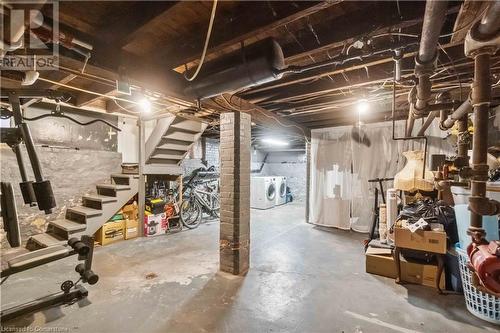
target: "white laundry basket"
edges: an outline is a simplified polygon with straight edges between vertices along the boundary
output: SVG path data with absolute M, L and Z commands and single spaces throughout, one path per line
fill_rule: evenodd
M 473 274 L 467 266 L 469 259 L 466 251 L 458 247 L 456 249 L 459 256 L 460 272 L 463 285 L 464 294 L 467 308 L 472 314 L 479 318 L 494 324 L 500 325 L 500 298 L 481 292 L 472 285 L 472 274 Z

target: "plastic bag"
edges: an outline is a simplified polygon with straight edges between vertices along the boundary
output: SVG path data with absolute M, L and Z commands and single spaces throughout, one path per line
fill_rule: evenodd
M 443 201 L 433 201 L 428 199 L 409 204 L 404 206 L 397 219 L 398 220 L 406 220 L 410 223 L 415 223 L 422 217 L 427 223 L 439 223 L 443 225 L 447 235 L 450 240 L 451 244 L 455 244 L 459 239 L 454 209 Z

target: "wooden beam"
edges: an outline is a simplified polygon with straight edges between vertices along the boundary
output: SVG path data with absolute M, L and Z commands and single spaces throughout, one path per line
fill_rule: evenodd
M 312 129 L 319 128 L 334 127 L 350 125 L 355 125 L 358 120 L 357 116 L 350 116 L 346 117 L 341 117 L 323 121 L 312 122 L 305 124 Z M 362 119 L 362 123 L 375 123 L 379 122 L 388 121 L 392 119 L 392 113 L 389 111 L 374 114 L 367 116 Z M 397 111 L 396 116 L 396 120 L 400 120 L 407 119 L 408 115 L 408 110 L 404 111 Z
M 115 87 L 98 83 L 95 82 L 81 88 L 104 95 L 112 95 L 116 91 Z M 79 92 L 76 97 L 76 107 L 80 107 L 91 104 L 96 101 L 103 98 L 102 97 L 94 94 L 90 94 L 83 92 Z
M 274 5 L 281 6 L 279 11 L 275 11 L 276 15 L 280 15 L 278 19 L 272 15 L 266 14 L 270 11 L 266 2 L 249 2 L 247 10 L 252 12 L 243 13 L 238 19 L 217 28 L 217 23 L 215 26 L 210 43 L 215 46 L 209 47 L 206 58 L 207 61 L 211 60 L 214 54 L 220 55 L 230 52 L 232 47 L 257 36 L 261 39 L 263 39 L 271 36 L 275 30 L 290 23 L 318 12 L 343 1 L 339 0 L 329 0 L 320 2 L 312 1 L 294 2 L 295 6 L 288 2 L 279 2 Z M 174 68 L 186 64 L 190 67 L 198 63 L 198 60 L 202 50 L 205 35 L 194 38 L 186 43 L 186 47 L 179 49 L 176 44 L 172 48 L 160 53 L 160 60 L 168 53 L 171 58 L 168 62 L 170 68 Z M 193 50 L 189 45 L 199 45 L 200 47 Z M 253 15 L 253 13 L 258 13 L 258 15 Z M 183 71 L 182 67 L 179 71 Z M 254 7 L 262 6 L 258 8 Z
M 245 112 L 250 114 L 253 122 L 270 130 L 282 133 L 291 133 L 295 135 L 310 138 L 310 130 L 307 128 L 291 120 L 279 116 L 263 108 L 249 102 L 234 95 L 225 94 L 203 102 L 203 106 L 212 108 L 221 112 L 230 112 L 234 111 L 239 112 Z
M 374 69 L 370 69 L 370 77 L 363 77 L 362 81 L 351 82 L 346 85 L 344 79 L 341 80 L 342 84 L 332 84 L 331 81 L 320 81 L 306 85 L 297 85 L 301 83 L 316 79 L 341 74 L 347 74 L 354 71 L 361 71 L 365 72 L 367 68 L 375 68 L 379 67 L 384 71 L 392 71 L 393 61 L 392 57 L 382 56 L 368 61 L 353 65 L 351 62 L 328 71 L 315 71 L 305 75 L 299 76 L 291 75 L 289 79 L 285 79 L 277 82 L 272 86 L 263 87 L 251 90 L 241 95 L 247 100 L 261 103 L 269 101 L 274 103 L 287 100 L 287 98 L 300 96 L 307 97 L 330 93 L 342 89 L 346 89 L 360 85 L 365 85 L 370 81 L 388 78 L 387 73 L 374 73 Z M 412 61 L 417 52 L 404 53 L 404 58 L 408 62 L 405 67 L 408 68 L 408 63 Z M 461 48 L 461 45 L 451 44 L 441 46 L 445 49 L 456 47 Z M 269 91 L 276 88 L 275 92 Z M 452 65 L 449 70 L 453 70 Z M 447 56 L 442 58 L 446 60 Z M 456 65 L 457 68 L 462 65 Z M 282 88 L 289 87 L 285 90 Z
M 384 16 L 370 17 L 370 21 L 365 19 L 370 13 L 362 12 L 356 14 L 357 20 L 349 16 L 349 21 L 345 22 L 341 20 L 328 24 L 329 29 L 324 28 L 316 30 L 323 45 L 319 46 L 309 38 L 300 41 L 302 47 L 298 47 L 294 44 L 290 45 L 284 45 L 283 49 L 287 63 L 290 64 L 298 62 L 305 58 L 334 49 L 342 48 L 345 45 L 349 45 L 359 38 L 368 35 L 374 36 L 400 29 L 402 29 L 421 24 L 424 17 L 420 15 L 424 8 L 415 7 L 413 11 L 407 10 L 404 22 L 389 15 Z M 265 91 L 284 87 L 293 84 L 305 82 L 310 80 L 334 75 L 343 71 L 348 71 L 368 66 L 377 65 L 379 62 L 375 59 L 373 63 L 367 63 L 360 65 L 347 64 L 329 71 L 326 68 L 297 75 L 292 75 L 277 82 L 272 82 L 253 89 L 244 94 L 245 98 L 250 98 L 250 95 Z M 449 15 L 459 10 L 457 5 L 448 11 Z M 347 24 L 350 22 L 360 22 L 360 24 L 352 25 Z M 386 58 L 383 62 L 390 62 L 393 58 Z M 377 28 L 374 30 L 369 28 L 374 24 Z M 339 28 L 345 26 L 344 30 Z M 456 45 L 460 43 L 454 43 L 451 45 Z M 407 2 L 401 4 L 407 5 Z
M 139 1 L 131 4 L 131 8 L 122 13 L 113 20 L 113 16 L 109 18 L 113 21 L 111 23 L 101 28 L 98 37 L 104 41 L 112 41 L 113 46 L 116 48 L 122 48 L 136 38 L 142 38 L 140 29 L 159 16 L 166 14 L 172 7 L 182 2 L 178 1 L 148 1 L 147 3 Z

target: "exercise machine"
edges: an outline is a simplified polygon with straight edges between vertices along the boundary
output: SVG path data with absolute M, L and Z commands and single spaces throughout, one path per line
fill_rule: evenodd
M 47 307 L 73 303 L 88 296 L 88 292 L 81 283 L 96 284 L 99 278 L 92 270 L 92 262 L 94 246 L 94 237 L 85 235 L 80 238 L 70 238 L 66 244 L 56 245 L 21 254 L 8 260 L 0 273 L 2 285 L 9 276 L 77 254 L 80 263 L 76 265 L 75 270 L 79 275 L 78 281 L 66 280 L 60 286 L 61 291 L 8 309 L 2 310 L 0 315 L 2 323 L 22 315 L 34 312 Z M 50 98 L 59 102 L 68 98 L 64 93 L 50 90 L 9 90 L 3 89 L 1 94 L 2 98 L 8 98 L 11 107 L 11 111 L 2 108 L 2 118 L 14 118 L 14 127 L 1 128 L 1 142 L 9 145 L 15 153 L 21 177 L 20 188 L 24 203 L 31 206 L 36 206 L 47 214 L 51 213 L 56 204 L 50 181 L 44 178 L 29 127 L 22 114 L 21 107 L 21 98 Z M 13 186 L 7 182 L 0 182 L 1 195 L 0 200 L 3 225 L 9 245 L 14 248 L 21 246 L 21 241 L 19 224 Z M 28 180 L 27 174 L 21 151 L 21 144 L 25 145 L 33 172 L 36 181 Z
M 45 308 L 65 304 L 71 304 L 87 297 L 88 292 L 79 282 L 91 284 L 92 285 L 98 282 L 99 276 L 92 271 L 92 261 L 94 246 L 94 237 L 83 235 L 81 239 L 75 238 L 69 239 L 66 245 L 57 245 L 26 253 L 13 258 L 8 261 L 8 267 L 1 272 L 2 284 L 11 275 L 24 271 L 58 260 L 77 254 L 79 260 L 84 262 L 76 265 L 75 270 L 81 277 L 76 281 L 68 280 L 61 283 L 61 291 L 29 302 L 6 309 L 1 311 L 1 323 L 26 314 L 32 313 Z

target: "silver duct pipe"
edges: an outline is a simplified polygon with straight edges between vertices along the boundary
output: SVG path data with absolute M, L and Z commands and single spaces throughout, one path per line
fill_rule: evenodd
M 450 93 L 445 91 L 437 96 L 436 97 L 436 104 L 441 105 L 443 106 L 441 110 L 435 110 L 431 111 L 420 129 L 417 135 L 417 136 L 421 136 L 425 135 L 425 132 L 429 127 L 432 123 L 435 118 L 442 113 L 446 113 L 448 109 L 452 109 L 448 106 L 446 105 L 453 105 L 449 102 L 451 102 L 451 97 Z
M 471 101 L 469 95 L 469 98 L 465 101 L 448 117 L 446 117 L 442 114 L 440 125 L 441 130 L 447 130 L 453 127 L 454 123 L 458 120 L 465 116 L 469 113 L 472 113 L 473 109 Z M 446 112 L 447 111 L 443 111 L 441 112 Z

